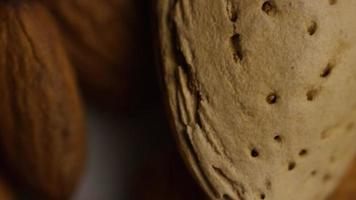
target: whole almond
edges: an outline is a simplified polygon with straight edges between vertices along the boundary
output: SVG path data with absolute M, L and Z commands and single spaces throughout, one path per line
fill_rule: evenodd
M 39 2 L 17 3 L 2 2 L 0 6 L 0 57 L 0 108 L 1 112 L 0 119 L 0 146 L 4 153 L 8 168 L 19 182 L 39 193 L 38 199 L 66 199 L 74 189 L 82 170 L 84 158 L 85 146 L 83 117 L 81 104 L 72 71 L 66 55 L 62 47 L 54 22 L 45 8 Z
M 76 69 L 82 87 L 86 95 L 90 96 L 89 100 L 95 101 L 122 109 L 129 108 L 139 105 L 141 101 L 145 96 L 146 102 L 150 93 L 145 92 L 154 84 L 155 71 L 153 65 L 150 47 L 150 23 L 148 6 L 150 1 L 132 0 L 62 0 L 58 1 L 47 1 L 46 3 L 54 15 L 57 23 L 61 30 L 64 40 L 64 44 Z
M 158 26 L 163 79 L 170 115 L 182 155 L 200 184 L 212 199 L 235 200 L 255 200 L 262 199 L 285 200 L 324 200 L 334 189 L 355 155 L 356 127 L 356 20 L 356 0 L 334 1 L 275 0 L 261 1 L 237 0 L 159 0 L 156 3 L 158 11 Z
M 13 193 L 10 188 L 7 182 L 2 178 L 0 178 L 0 199 L 3 200 L 13 200 L 14 198 Z

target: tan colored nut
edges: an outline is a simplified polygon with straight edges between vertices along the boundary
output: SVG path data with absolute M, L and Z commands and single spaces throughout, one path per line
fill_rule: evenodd
M 182 153 L 200 184 L 213 200 L 258 200 L 262 199 L 283 200 L 321 200 L 326 198 L 335 188 L 354 157 L 356 150 L 356 21 L 355 0 L 334 1 L 274 0 L 262 1 L 240 0 L 157 0 L 160 52 L 165 92 L 174 130 Z
M 35 191 L 40 195 L 39 199 L 66 199 L 73 190 L 82 172 L 85 148 L 84 128 L 82 108 L 72 71 L 66 55 L 61 45 L 56 28 L 52 19 L 46 9 L 37 2 L 15 3 L 0 3 L 0 10 L 0 108 L 1 112 L 0 119 L 0 146 L 5 155 L 7 167 L 20 182 Z

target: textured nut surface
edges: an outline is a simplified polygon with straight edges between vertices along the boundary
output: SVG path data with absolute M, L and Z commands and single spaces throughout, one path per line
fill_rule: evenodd
M 162 73 L 165 85 L 167 100 L 178 142 L 183 155 L 198 181 L 212 199 L 241 200 L 271 199 L 276 200 L 321 200 L 331 193 L 339 181 L 355 154 L 356 146 L 355 120 L 356 116 L 356 33 L 355 14 L 356 1 L 350 0 L 332 2 L 328 1 L 284 0 L 258 1 L 238 0 L 158 0 L 157 4 L 162 65 Z
M 83 119 L 81 105 L 71 68 L 58 38 L 57 31 L 52 19 L 45 9 L 37 2 L 25 4 L 14 4 L 0 3 L 0 108 L 1 112 L 0 119 L 0 145 L 7 163 L 7 167 L 17 179 L 21 183 L 39 193 L 39 199 L 66 199 L 73 189 L 81 173 L 84 159 L 84 150 L 85 144 Z

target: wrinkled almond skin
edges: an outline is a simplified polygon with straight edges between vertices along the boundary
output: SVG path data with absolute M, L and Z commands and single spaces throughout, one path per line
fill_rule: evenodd
M 45 8 L 37 2 L 24 4 L 9 5 L 5 3 L 0 4 L 0 107 L 1 112 L 0 119 L 0 145 L 7 163 L 7 167 L 20 183 L 38 193 L 40 199 L 66 199 L 74 189 L 83 168 L 85 149 L 84 128 L 82 108 L 72 71 L 66 55 L 61 45 L 56 28 L 52 19 Z
M 133 0 L 62 0 L 60 1 L 50 1 L 46 2 L 48 6 L 52 11 L 61 30 L 65 45 L 69 53 L 70 57 L 76 68 L 80 83 L 85 93 L 92 101 L 120 108 L 128 109 L 143 103 L 137 103 L 143 96 L 147 97 L 153 93 L 145 93 L 146 89 L 155 83 L 154 78 L 155 73 L 153 65 L 150 46 L 151 40 L 150 36 L 149 15 L 148 9 L 149 1 Z
M 13 194 L 8 184 L 5 180 L 2 179 L 4 178 L 0 178 L 0 199 L 3 200 L 12 200 L 14 199 Z

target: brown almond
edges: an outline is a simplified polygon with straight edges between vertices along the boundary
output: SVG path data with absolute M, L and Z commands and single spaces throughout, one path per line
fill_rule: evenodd
M 152 62 L 152 56 L 150 30 L 150 23 L 149 1 L 133 0 L 61 0 L 59 1 L 48 1 L 46 2 L 54 15 L 64 39 L 64 44 L 76 69 L 82 87 L 86 95 L 88 95 L 90 100 L 116 107 L 131 109 L 132 106 L 137 106 L 139 102 L 146 103 L 152 92 L 146 92 L 154 83 L 155 72 Z
M 0 119 L 0 143 L 8 168 L 18 181 L 39 194 L 39 199 L 66 199 L 73 190 L 82 172 L 85 148 L 84 129 L 82 107 L 71 68 L 62 46 L 53 20 L 45 8 L 37 2 L 20 3 L 9 3 L 1 2 L 0 7 L 0 107 L 1 112 Z

